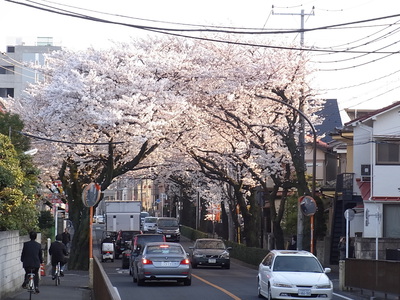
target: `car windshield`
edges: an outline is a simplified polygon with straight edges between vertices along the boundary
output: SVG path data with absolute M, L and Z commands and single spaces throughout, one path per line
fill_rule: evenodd
M 181 247 L 180 246 L 170 245 L 151 245 L 147 247 L 146 254 L 163 254 L 161 255 L 168 254 L 184 254 Z
M 311 257 L 289 256 L 276 256 L 273 266 L 273 271 L 288 272 L 307 272 L 322 273 L 323 271 L 321 266 L 315 257 Z
M 150 217 L 146 217 L 148 218 L 145 218 L 144 222 L 147 223 L 156 223 L 157 222 L 157 218 L 156 217 L 152 218 Z
M 225 249 L 225 246 L 223 242 L 221 241 L 197 241 L 196 246 L 196 248 L 201 249 Z
M 123 239 L 121 240 L 131 240 L 134 235 L 138 233 L 139 232 L 135 232 L 125 231 L 127 232 L 122 232 L 121 238 Z
M 161 227 L 177 227 L 179 226 L 177 220 L 173 219 L 162 219 L 160 220 L 159 218 L 158 225 Z

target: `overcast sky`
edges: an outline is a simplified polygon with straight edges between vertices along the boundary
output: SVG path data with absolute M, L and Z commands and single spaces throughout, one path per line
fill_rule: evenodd
M 27 45 L 34 45 L 37 37 L 53 37 L 55 45 L 76 49 L 84 49 L 90 46 L 98 48 L 108 48 L 113 41 L 128 41 L 132 37 L 148 35 L 149 31 L 117 25 L 94 22 L 56 14 L 17 4 L 44 5 L 48 8 L 57 7 L 70 11 L 117 22 L 166 28 L 190 28 L 185 24 L 255 28 L 268 31 L 297 30 L 301 28 L 301 13 L 304 12 L 304 29 L 315 29 L 304 33 L 304 46 L 322 50 L 313 52 L 315 68 L 321 70 L 315 73 L 316 86 L 324 90 L 323 97 L 338 99 L 340 109 L 349 108 L 362 108 L 377 109 L 400 100 L 400 54 L 395 52 L 400 51 L 400 1 L 386 0 L 338 0 L 334 1 L 318 0 L 310 1 L 280 0 L 207 0 L 199 1 L 177 0 L 148 0 L 144 1 L 124 0 L 65 0 L 43 1 L 15 0 L 16 3 L 0 0 L 0 10 L 2 14 L 2 27 L 0 37 L 0 51 L 6 51 L 6 45 L 13 45 L 23 42 Z M 272 34 L 267 37 L 277 44 L 284 40 L 300 47 L 300 33 Z M 321 27 L 342 24 L 348 22 L 352 24 L 326 29 Z M 380 20 L 368 22 L 356 22 L 375 18 Z M 336 51 L 347 51 L 340 54 Z M 328 50 L 336 52 L 323 52 Z

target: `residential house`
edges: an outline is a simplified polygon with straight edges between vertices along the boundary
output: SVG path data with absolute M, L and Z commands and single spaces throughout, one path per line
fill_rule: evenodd
M 337 178 L 347 178 L 347 184 L 343 185 L 337 184 L 337 193 L 336 204 L 342 203 L 337 210 L 353 209 L 356 217 L 348 223 L 342 219 L 349 227 L 349 236 L 355 239 L 355 253 L 357 258 L 376 259 L 385 259 L 390 250 L 400 248 L 400 181 L 398 175 L 400 171 L 400 101 L 381 109 L 363 113 L 358 117 L 346 123 L 337 133 L 336 139 L 347 142 L 348 158 L 348 164 L 353 165 Z

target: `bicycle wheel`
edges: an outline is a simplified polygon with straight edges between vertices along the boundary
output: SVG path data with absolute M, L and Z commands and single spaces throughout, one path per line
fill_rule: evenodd
M 55 284 L 57 287 L 60 283 L 60 268 L 59 264 L 56 265 L 55 276 Z
M 33 277 L 30 273 L 29 275 L 30 275 L 28 283 L 28 285 L 29 299 L 31 300 L 32 298 L 32 294 L 35 293 L 35 286 Z

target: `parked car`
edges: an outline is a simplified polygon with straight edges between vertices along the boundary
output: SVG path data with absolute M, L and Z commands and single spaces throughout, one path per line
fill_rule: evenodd
M 145 245 L 150 242 L 165 242 L 165 236 L 162 234 L 157 234 L 153 233 L 155 234 L 139 234 L 134 236 L 132 243 L 131 250 L 128 250 L 124 251 L 124 253 L 129 251 L 128 266 L 130 275 L 133 275 L 135 264 L 139 258 L 140 260 L 141 258 L 142 252 L 144 248 Z
M 143 231 L 146 232 L 156 232 L 157 226 L 157 217 L 153 217 L 149 216 L 150 217 L 145 217 L 143 223 Z
M 179 242 L 180 240 L 180 227 L 179 223 L 177 219 L 172 217 L 159 217 L 157 220 L 157 227 L 156 232 L 165 235 L 166 241 L 172 241 Z
M 310 300 L 311 299 L 332 299 L 333 285 L 327 275 L 331 270 L 330 268 L 323 268 L 318 259 L 311 253 L 306 251 L 286 250 L 271 250 L 265 257 L 259 265 L 258 276 L 258 296 L 270 299 L 297 299 L 302 298 Z
M 120 230 L 118 233 L 115 244 L 115 258 L 118 259 L 119 257 L 125 250 L 130 249 L 131 242 L 134 235 L 142 233 L 141 231 L 124 231 Z
M 198 265 L 205 266 L 220 266 L 223 268 L 230 269 L 230 255 L 229 250 L 233 249 L 230 247 L 226 247 L 225 243 L 220 239 L 203 238 L 195 240 L 194 246 L 189 247 L 191 250 L 190 254 L 191 262 L 193 268 L 197 268 Z
M 158 242 L 159 243 L 149 243 L 144 247 L 141 259 L 137 261 L 137 266 L 134 271 L 133 279 L 139 286 L 144 284 L 148 280 L 176 280 L 183 283 L 188 286 L 191 285 L 191 266 L 189 257 L 180 243 L 174 243 L 166 242 L 162 243 Z

